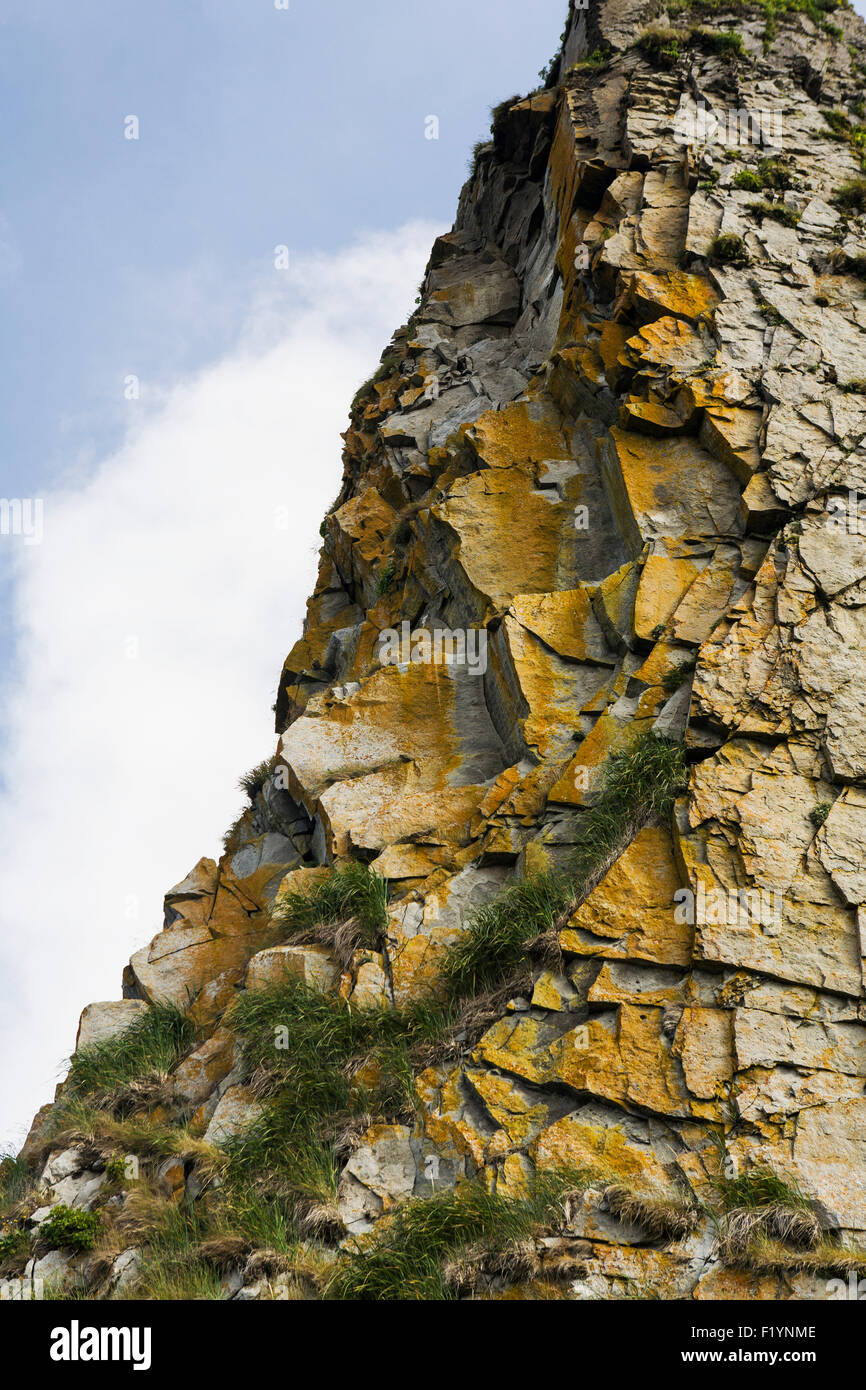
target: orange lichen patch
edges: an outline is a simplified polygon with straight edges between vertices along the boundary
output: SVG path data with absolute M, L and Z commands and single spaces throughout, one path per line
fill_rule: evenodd
M 381 558 L 384 545 L 393 527 L 396 514 L 393 509 L 380 495 L 375 488 L 367 488 L 357 496 L 351 498 L 332 514 L 337 531 L 336 541 L 338 554 L 343 556 L 345 562 L 349 562 L 352 548 L 360 561 L 371 567 Z
M 628 339 L 631 335 L 631 329 L 611 321 L 607 321 L 602 325 L 599 346 L 599 351 L 609 383 L 614 389 L 622 373 L 622 366 L 620 360 L 620 356 Z
M 717 1265 L 701 1278 L 692 1295 L 695 1300 L 745 1301 L 750 1302 L 766 1300 L 773 1301 L 779 1297 L 779 1274 L 764 1275 L 728 1269 Z
M 419 789 L 412 774 L 398 768 L 336 783 L 321 795 L 319 802 L 329 853 L 346 854 L 353 849 L 366 851 L 382 849 L 394 840 L 411 835 L 437 835 L 456 844 L 468 844 L 472 817 L 485 790 L 483 786 Z
M 634 633 L 641 640 L 652 640 L 653 631 L 661 623 L 665 623 L 672 615 L 683 597 L 706 563 L 682 558 L 674 558 L 663 555 L 651 555 L 647 559 L 642 570 L 635 600 L 634 617 Z
M 526 824 L 531 824 L 544 808 L 550 788 L 560 775 L 561 764 L 554 763 L 540 763 L 522 777 L 499 807 L 496 815 L 503 816 L 507 815 L 518 817 Z
M 568 1115 L 543 1131 L 531 1147 L 530 1154 L 541 1170 L 599 1170 L 602 1180 L 622 1182 L 646 1194 L 660 1194 L 674 1191 L 674 1184 L 648 1144 L 639 1144 L 628 1138 L 619 1125 L 589 1125 L 574 1115 Z
M 550 790 L 548 800 L 553 803 L 581 805 L 588 799 L 589 793 L 597 787 L 605 760 L 613 753 L 624 749 L 635 731 L 634 727 L 622 723 L 609 714 L 601 716 L 590 732 L 582 741 L 573 757 Z
M 560 215 L 560 240 L 566 229 L 576 202 L 577 193 L 586 168 L 578 157 L 577 132 L 583 128 L 578 115 L 579 103 L 578 93 L 566 92 L 560 107 L 549 163 L 552 196 Z
M 666 641 L 658 641 L 647 658 L 631 677 L 632 682 L 639 682 L 651 687 L 660 685 L 663 677 L 689 657 L 690 653 L 687 648 L 674 645 Z
M 633 308 L 647 321 L 666 315 L 685 319 L 693 322 L 720 302 L 720 297 L 705 277 L 677 270 L 661 274 L 637 271 L 630 278 L 617 309 L 618 313 Z
M 728 465 L 740 483 L 747 484 L 760 465 L 761 457 L 759 439 L 762 423 L 762 412 L 755 410 L 748 410 L 722 405 L 706 407 L 699 437 L 702 444 Z
M 399 941 L 392 945 L 389 955 L 394 1001 L 398 1008 L 418 999 L 438 997 L 442 992 L 441 968 L 444 955 L 448 945 L 453 938 L 453 932 L 443 932 L 433 929 L 430 934 L 411 937 Z
M 731 1012 L 721 1009 L 689 1007 L 683 1010 L 672 1044 L 672 1051 L 681 1061 L 688 1089 L 695 1096 L 708 1100 L 727 1097 L 734 1072 Z
M 566 459 L 571 457 L 567 443 L 561 431 L 559 414 L 549 401 L 522 401 L 512 403 L 502 410 L 486 412 L 466 430 L 465 438 L 481 461 L 491 468 L 506 468 L 554 459 Z
M 585 587 L 548 594 L 520 594 L 515 596 L 510 610 L 521 624 L 561 656 L 577 661 L 594 661 L 612 665 L 614 660 L 605 642 L 597 620 L 594 615 L 589 594 Z
M 493 1145 L 497 1135 L 492 1138 L 488 1157 L 503 1155 L 509 1147 L 525 1147 L 547 1123 L 550 1110 L 540 1097 L 528 1095 L 509 1078 L 483 1069 L 467 1067 L 465 1073 L 467 1081 L 480 1098 L 493 1120 L 504 1133 L 505 1144 Z
M 593 606 L 603 632 L 613 648 L 622 651 L 632 640 L 634 633 L 634 608 L 641 572 L 639 561 L 635 560 L 621 566 L 606 577 L 593 591 Z
M 687 923 L 678 923 L 674 896 L 681 884 L 674 860 L 670 833 L 661 827 L 647 827 L 641 830 L 586 901 L 577 910 L 559 937 L 562 950 L 580 955 L 652 961 L 659 964 L 686 965 L 691 961 L 692 929 Z
M 280 882 L 277 897 L 278 902 L 280 895 L 292 893 L 303 895 L 309 894 L 314 888 L 328 877 L 331 870 L 323 865 L 315 867 L 302 867 L 288 872 Z
M 455 557 L 470 584 L 495 609 L 507 608 L 514 593 L 550 592 L 562 587 L 572 587 L 577 581 L 577 548 L 574 544 L 574 505 L 579 501 L 581 480 L 577 476 L 567 489 L 567 500 L 561 502 L 553 489 L 545 496 L 537 488 L 532 466 L 489 469 L 455 481 L 445 502 L 432 508 L 432 517 L 452 529 L 456 540 Z
M 357 689 L 316 699 L 309 713 L 296 720 L 282 736 L 282 750 L 290 768 L 290 789 L 298 799 L 319 810 L 332 853 L 346 854 L 350 847 L 379 850 L 394 842 L 425 833 L 459 843 L 468 840 L 470 819 L 489 789 L 480 782 L 498 774 L 505 758 L 483 700 L 482 681 L 443 663 L 416 661 L 403 668 L 389 664 L 379 669 Z M 472 739 L 480 784 L 460 785 L 466 738 Z
M 647 539 L 658 537 L 700 538 L 739 534 L 742 526 L 738 520 L 739 490 L 727 467 L 698 446 L 691 438 L 683 437 L 661 441 L 612 427 L 606 440 L 601 442 L 601 465 L 609 484 L 615 517 L 636 550 Z
M 706 641 L 719 619 L 725 615 L 731 603 L 739 565 L 739 552 L 733 547 L 719 547 L 712 561 L 697 578 L 678 606 L 670 624 L 671 634 L 675 640 L 698 645 Z
M 677 412 L 663 404 L 642 400 L 628 400 L 622 406 L 620 416 L 622 425 L 627 429 L 632 429 L 649 435 L 666 436 L 683 431 L 683 422 Z
M 438 868 L 449 866 L 453 861 L 453 851 L 448 847 L 427 846 L 411 843 L 387 846 L 369 867 L 388 880 L 397 881 L 408 879 L 425 879 Z
M 642 366 L 667 369 L 685 375 L 694 371 L 706 361 L 708 349 L 700 334 L 684 321 L 667 316 L 645 326 L 636 334 L 628 339 L 618 359 L 624 367 L 633 369 Z
M 650 1007 L 622 1005 L 619 1009 L 593 1016 L 584 1024 L 565 1034 L 548 1049 L 549 1062 L 546 1068 L 540 1056 L 535 1065 L 546 1079 L 618 1104 L 637 1103 L 664 1115 L 679 1116 L 700 1113 L 709 1118 L 708 1102 L 694 1102 L 685 1089 L 679 1064 L 672 1056 L 662 1030 L 663 1010 Z

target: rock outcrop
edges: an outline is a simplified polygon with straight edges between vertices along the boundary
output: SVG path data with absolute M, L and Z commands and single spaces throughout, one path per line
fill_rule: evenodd
M 336 1268 L 347 1249 L 372 1248 L 412 1201 L 475 1186 L 517 1202 L 545 1172 L 586 1173 L 555 1222 L 509 1263 L 463 1252 L 447 1279 L 462 1296 L 532 1297 L 548 1283 L 569 1298 L 826 1298 L 831 1276 L 866 1259 L 866 1008 L 863 968 L 866 901 L 866 530 L 856 499 L 866 488 L 866 126 L 862 126 L 866 28 L 849 8 L 682 4 L 666 13 L 650 0 L 596 0 L 573 10 L 545 87 L 496 108 L 490 142 L 479 147 L 453 230 L 434 244 L 419 305 L 352 406 L 341 493 L 323 523 L 319 574 L 302 635 L 284 662 L 276 708 L 278 744 L 219 863 L 204 859 L 166 896 L 164 929 L 127 966 L 121 1003 L 90 1005 L 81 1020 L 81 1049 L 121 1035 L 154 1003 L 179 1006 L 197 1031 L 146 1113 L 163 1131 L 179 1113 L 200 1137 L 177 1159 L 138 1141 L 137 1154 L 167 1203 L 207 1201 L 207 1156 L 255 1124 L 268 1097 L 231 1027 L 237 997 L 295 980 L 339 1009 L 399 1011 L 443 998 L 442 971 L 471 924 L 511 883 L 567 877 L 607 792 L 611 762 L 650 737 L 683 748 L 687 772 L 669 815 L 641 818 L 579 885 L 537 949 L 442 1050 L 411 1052 L 416 1107 L 362 1115 L 333 1148 L 333 1198 L 301 1230 L 307 1262 Z M 122 1212 L 135 1186 L 108 1188 L 94 1133 L 56 1138 L 64 1087 L 26 1144 L 40 1195 L 18 1219 L 35 1235 L 53 1206 Z M 388 884 L 383 928 L 374 942 L 287 936 L 281 904 L 327 883 L 329 867 L 360 861 Z M 18 1272 L 77 1278 L 97 1297 L 132 1288 L 147 1235 L 132 1222 L 106 1254 L 33 1251 Z M 256 1258 L 255 1242 L 215 1261 L 214 1297 L 313 1297 L 328 1281 Z M 753 1222 L 763 1244 L 736 1242 L 731 1216 L 751 1178 L 776 1186 Z M 816 1222 L 796 1239 L 774 1219 L 786 1205 Z M 130 1142 L 115 1094 L 116 1148 Z

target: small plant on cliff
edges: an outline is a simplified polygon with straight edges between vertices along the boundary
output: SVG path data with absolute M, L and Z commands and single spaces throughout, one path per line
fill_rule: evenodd
M 710 259 L 720 264 L 727 264 L 742 267 L 749 263 L 748 253 L 743 238 L 735 234 L 723 234 L 715 238 L 712 242 L 709 249 Z
M 35 1174 L 27 1162 L 16 1155 L 10 1153 L 0 1156 L 0 1216 L 4 1215 L 28 1197 L 33 1190 L 35 1182 Z
M 272 911 L 272 919 L 296 942 L 317 942 L 333 948 L 344 967 L 357 947 L 377 949 L 387 921 L 388 886 L 386 880 L 365 864 L 353 862 L 336 868 L 305 892 L 289 891 L 278 896 Z
M 831 200 L 837 207 L 846 212 L 854 212 L 861 213 L 866 212 L 866 178 L 861 177 L 845 181 L 834 194 Z
M 824 824 L 832 808 L 832 803 L 824 801 L 818 803 L 812 807 L 809 813 L 809 818 L 811 822 L 815 827 L 819 827 Z
M 597 48 L 588 55 L 572 64 L 565 76 L 587 71 L 597 71 L 608 65 L 611 60 L 611 50 L 602 48 Z
M 636 1192 L 626 1185 L 618 1183 L 606 1188 L 604 1194 L 605 1205 L 608 1211 L 619 1220 L 639 1227 L 652 1239 L 676 1240 L 685 1237 L 699 1226 L 704 1214 L 691 1198 L 685 1195 L 673 1197 L 655 1196 Z
M 767 190 L 784 191 L 791 187 L 793 180 L 790 172 L 780 160 L 771 158 L 761 159 L 756 169 L 746 169 L 739 171 L 734 180 L 734 186 L 748 191 L 759 192 Z
M 696 665 L 696 658 L 687 658 L 677 664 L 663 675 L 661 681 L 662 687 L 666 694 L 671 695 L 677 691 L 694 673 Z
M 683 750 L 680 745 L 649 732 L 639 735 L 628 749 L 612 756 L 605 771 L 601 794 L 581 824 L 581 840 L 572 864 L 572 871 L 584 892 L 589 881 L 620 852 L 641 827 L 654 820 L 668 818 L 675 795 L 684 789 L 686 776 Z
M 579 1257 L 545 1261 L 535 1239 L 552 1228 L 560 1229 L 562 1199 L 584 1176 L 562 1171 L 538 1177 L 530 1196 L 522 1199 L 510 1198 L 491 1192 L 478 1180 L 469 1180 L 429 1198 L 416 1198 L 399 1207 L 390 1221 L 381 1223 L 369 1245 L 347 1248 L 335 1266 L 326 1295 L 338 1300 L 451 1300 L 479 1290 L 494 1276 L 517 1282 L 535 1278 L 573 1278 L 583 1262 Z
M 755 201 L 747 204 L 748 211 L 757 217 L 761 222 L 765 219 L 769 219 L 791 228 L 796 228 L 800 221 L 802 213 L 782 203 L 763 201 Z
M 30 1253 L 30 1240 L 26 1231 L 21 1227 L 0 1235 L 0 1272 L 7 1273 L 19 1272 L 23 1267 Z
M 514 970 L 525 958 L 527 941 L 552 931 L 558 918 L 572 898 L 571 883 L 564 875 L 552 874 L 530 875 L 511 884 L 492 902 L 481 907 L 473 915 L 466 928 L 446 953 L 442 973 L 450 993 L 456 997 L 466 997 L 489 989 Z
M 394 560 L 390 558 L 381 568 L 377 577 L 376 591 L 377 597 L 381 598 L 389 592 L 392 587 L 396 574 L 396 564 Z
M 762 1164 L 737 1177 L 719 1177 L 714 1184 L 720 1208 L 715 1215 L 719 1233 L 719 1251 L 724 1261 L 734 1267 L 769 1273 L 801 1270 L 816 1273 L 844 1274 L 866 1270 L 866 1254 L 846 1248 L 823 1229 L 816 1203 L 793 1181 Z
M 255 801 L 274 769 L 274 758 L 261 762 L 240 778 L 238 785 L 247 795 L 251 803 Z
M 580 823 L 580 838 L 566 872 L 529 875 L 511 884 L 498 898 L 477 910 L 456 942 L 446 951 L 442 977 L 452 997 L 462 997 L 495 987 L 524 961 L 530 942 L 538 950 L 554 950 L 559 925 L 640 828 L 654 818 L 668 816 L 674 795 L 684 786 L 685 768 L 682 747 L 650 733 L 637 736 L 629 749 L 612 757 L 605 768 L 601 792 Z
M 172 1004 L 158 1003 L 150 1006 L 119 1034 L 103 1042 L 82 1048 L 74 1054 L 71 1060 L 68 1081 L 69 1092 L 80 1098 L 106 1096 L 117 1088 L 153 1073 L 169 1072 L 193 1041 L 196 1034 L 195 1026 L 185 1013 Z
M 641 34 L 637 41 L 637 46 L 652 65 L 658 68 L 674 68 L 682 55 L 680 45 L 684 37 L 682 32 L 658 27 L 653 27 Z
M 79 1251 L 91 1250 L 95 1244 L 100 1225 L 99 1213 L 76 1210 L 62 1204 L 58 1204 L 52 1208 L 50 1215 L 39 1227 L 38 1235 L 39 1243 L 49 1249 L 64 1248 Z

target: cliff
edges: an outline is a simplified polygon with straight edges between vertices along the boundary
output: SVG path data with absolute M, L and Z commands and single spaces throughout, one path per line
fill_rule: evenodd
M 461 197 L 454 230 L 435 242 L 416 309 L 352 404 L 341 493 L 323 522 L 318 584 L 279 683 L 276 755 L 246 779 L 249 802 L 218 863 L 204 858 L 165 897 L 165 926 L 125 969 L 122 1000 L 85 1009 L 69 1078 L 36 1122 L 19 1161 L 5 1163 L 0 1274 L 80 1287 L 85 1297 L 828 1298 L 829 1281 L 866 1268 L 866 1041 L 862 942 L 866 821 L 866 528 L 856 504 L 866 485 L 866 126 L 862 122 L 866 28 L 851 10 L 822 0 L 772 4 L 596 0 L 572 11 L 545 87 L 499 105 Z

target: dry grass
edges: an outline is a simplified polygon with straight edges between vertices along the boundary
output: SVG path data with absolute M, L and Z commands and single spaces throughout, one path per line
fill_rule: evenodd
M 100 1106 L 109 1112 L 116 1119 L 124 1119 L 148 1114 L 157 1109 L 171 1109 L 176 1103 L 176 1097 L 171 1078 L 165 1071 L 156 1071 L 117 1086 L 107 1092 L 100 1099 Z
M 459 1296 L 474 1295 L 487 1290 L 491 1281 L 496 1278 L 504 1279 L 511 1283 L 521 1283 L 536 1279 L 541 1271 L 541 1259 L 534 1240 L 526 1239 L 515 1243 L 506 1250 L 493 1250 L 483 1245 L 470 1246 L 443 1265 L 443 1277 L 445 1286 Z
M 802 1250 L 814 1248 L 821 1241 L 822 1229 L 817 1215 L 812 1210 L 776 1203 L 772 1205 L 736 1208 L 727 1212 L 722 1222 L 720 1245 L 726 1260 L 733 1263 L 747 1259 L 755 1241 L 763 1237 Z
M 224 1275 L 235 1269 L 245 1267 L 253 1251 L 253 1245 L 247 1238 L 237 1235 L 224 1234 L 202 1241 L 196 1247 L 196 1255 Z
M 646 1196 L 633 1191 L 625 1185 L 614 1185 L 606 1188 L 604 1195 L 607 1207 L 611 1214 L 619 1220 L 638 1227 L 653 1239 L 677 1240 L 689 1235 L 699 1226 L 703 1218 L 700 1209 L 686 1198 Z
M 369 932 L 358 918 L 354 916 L 338 922 L 313 925 L 292 934 L 292 944 L 307 945 L 317 944 L 326 947 L 333 955 L 341 971 L 346 971 L 350 968 L 355 952 L 360 949 L 371 949 L 369 942 Z
M 336 1201 L 328 1199 L 320 1200 L 313 1197 L 298 1197 L 295 1202 L 293 1215 L 299 1234 L 306 1237 L 328 1241 L 339 1241 L 345 1234 L 345 1227 L 340 1216 Z
M 759 1273 L 810 1273 L 845 1277 L 851 1273 L 866 1274 L 866 1254 L 836 1244 L 825 1236 L 811 1249 L 793 1249 L 782 1242 L 759 1233 L 733 1263 Z

